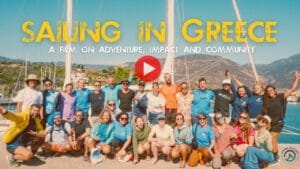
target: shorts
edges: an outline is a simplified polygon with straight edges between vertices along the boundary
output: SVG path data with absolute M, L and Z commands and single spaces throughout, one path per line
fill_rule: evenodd
M 166 120 L 166 124 L 171 125 L 171 126 L 175 123 L 174 116 L 177 112 L 177 109 L 172 109 L 166 108 L 165 111 Z
M 16 138 L 13 142 L 6 144 L 6 148 L 9 153 L 14 154 L 14 152 L 18 147 L 23 146 L 21 143 L 20 137 L 18 138 Z
M 123 141 L 117 138 L 113 138 L 110 143 L 111 146 L 114 147 L 122 147 L 124 145 L 126 141 Z M 132 144 L 131 144 L 127 147 L 126 151 L 129 152 L 127 151 L 132 151 L 133 149 Z
M 271 125 L 271 127 L 270 131 L 273 132 L 280 133 L 282 130 L 284 126 L 284 122 L 282 120 L 275 123 L 276 124 L 272 123 Z

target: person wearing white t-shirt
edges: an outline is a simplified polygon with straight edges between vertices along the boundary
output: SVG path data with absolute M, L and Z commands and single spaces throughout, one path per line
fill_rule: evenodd
M 30 74 L 26 80 L 26 86 L 24 89 L 20 90 L 18 94 L 15 99 L 16 99 L 17 103 L 17 112 L 23 112 L 32 105 L 35 104 L 42 105 L 43 103 L 43 97 L 42 92 L 36 90 L 36 89 L 40 83 L 40 81 L 35 74 Z M 42 120 L 43 118 L 43 108 L 41 108 L 40 112 L 40 116 Z
M 157 116 L 160 114 L 165 114 L 165 107 L 166 101 L 163 95 L 159 93 L 159 84 L 156 82 L 154 82 L 152 86 L 152 92 L 148 93 L 147 95 L 148 103 L 147 107 L 148 119 L 150 124 L 153 125 L 157 124 Z

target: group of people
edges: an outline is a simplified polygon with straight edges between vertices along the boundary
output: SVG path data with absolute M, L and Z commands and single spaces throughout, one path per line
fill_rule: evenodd
M 211 90 L 207 88 L 207 82 L 205 78 L 200 78 L 196 84 L 198 88 L 191 91 L 188 82 L 183 82 L 178 85 L 172 83 L 171 74 L 164 74 L 165 82 L 162 86 L 157 82 L 152 83 L 151 91 L 145 91 L 145 82 L 139 80 L 137 92 L 129 88 L 132 81 L 132 76 L 121 81 L 121 84 L 115 84 L 114 78 L 108 77 L 104 86 L 102 81 L 95 81 L 93 91 L 86 88 L 84 80 L 78 80 L 78 87 L 75 91 L 73 84 L 66 84 L 64 91 L 58 92 L 54 90 L 52 81 L 48 79 L 43 81 L 45 90 L 41 92 L 36 89 L 40 83 L 36 75 L 29 75 L 26 81 L 26 87 L 19 92 L 16 98 L 17 102 L 17 113 L 12 113 L 0 106 L 0 114 L 13 122 L 2 137 L 9 153 L 9 160 L 12 164 L 18 160 L 29 160 L 41 149 L 42 154 L 51 154 L 55 155 L 78 151 L 83 153 L 83 160 L 90 161 L 94 152 L 100 152 L 102 158 L 115 158 L 121 161 L 131 161 L 135 164 L 139 163 L 141 159 L 152 160 L 155 165 L 160 158 L 160 154 L 164 155 L 166 161 L 178 159 L 180 167 L 210 164 L 214 168 L 220 168 L 236 158 L 245 169 L 252 169 L 278 161 L 278 137 L 284 125 L 286 100 L 297 88 L 300 81 L 300 74 L 296 72 L 292 87 L 284 93 L 278 93 L 272 84 L 265 87 L 260 83 L 255 83 L 252 90 L 241 83 L 236 77 L 232 76 L 230 72 L 226 71 L 226 78 L 222 83 L 222 89 Z

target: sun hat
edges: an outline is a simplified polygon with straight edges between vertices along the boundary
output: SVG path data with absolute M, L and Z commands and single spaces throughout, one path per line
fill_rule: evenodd
M 26 80 L 25 81 L 27 85 L 30 80 L 34 80 L 38 82 L 39 85 L 40 83 L 40 79 L 37 78 L 39 77 L 35 74 L 29 74 Z

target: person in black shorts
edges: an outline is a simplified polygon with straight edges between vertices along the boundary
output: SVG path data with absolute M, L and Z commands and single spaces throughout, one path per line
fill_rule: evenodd
M 291 94 L 297 90 L 298 85 L 300 81 L 300 73 L 296 72 L 295 75 L 295 79 L 291 88 L 284 93 L 277 93 L 277 92 L 274 86 L 270 85 L 266 86 L 264 94 L 263 109 L 263 115 L 267 115 L 271 117 L 271 129 L 270 129 L 272 137 L 273 152 L 274 156 L 274 160 L 275 164 L 277 162 L 279 158 L 278 151 L 278 137 L 281 132 L 283 127 L 284 127 L 284 121 L 286 104 L 286 100 Z

